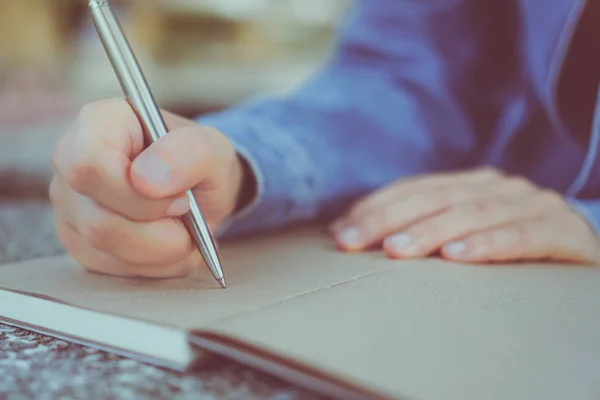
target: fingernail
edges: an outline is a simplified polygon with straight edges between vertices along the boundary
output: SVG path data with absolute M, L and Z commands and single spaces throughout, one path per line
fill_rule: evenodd
M 169 216 L 181 216 L 185 214 L 190 210 L 190 205 L 188 197 L 183 197 L 175 200 L 173 202 L 169 207 L 165 213 Z
M 360 233 L 357 227 L 350 227 L 339 234 L 338 239 L 342 244 L 346 246 L 351 247 L 359 245 Z
M 135 165 L 136 172 L 140 175 L 149 183 L 154 186 L 163 187 L 168 185 L 172 180 L 172 172 L 170 167 L 164 159 L 151 151 L 147 151 L 146 153 L 142 154 L 138 160 L 136 160 Z
M 444 250 L 449 254 L 455 256 L 464 256 L 467 252 L 467 245 L 463 242 L 453 242 L 444 246 Z
M 410 235 L 405 233 L 400 233 L 395 235 L 389 236 L 385 241 L 385 245 L 390 247 L 393 250 L 397 252 L 401 252 L 406 249 L 408 245 L 413 241 Z

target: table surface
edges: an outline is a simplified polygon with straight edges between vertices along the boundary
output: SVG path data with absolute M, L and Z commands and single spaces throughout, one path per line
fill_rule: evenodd
M 206 369 L 193 374 L 178 373 L 97 350 L 0 324 L 0 398 L 5 399 L 117 399 L 228 399 L 317 400 L 321 398 L 288 385 L 275 379 L 232 362 L 224 360 Z M 59 254 L 62 250 L 54 231 L 51 210 L 45 199 L 0 198 L 0 265 L 11 262 L 45 256 Z

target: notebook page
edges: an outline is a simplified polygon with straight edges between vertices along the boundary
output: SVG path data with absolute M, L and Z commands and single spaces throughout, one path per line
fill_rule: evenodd
M 600 398 L 600 269 L 589 268 L 526 266 L 500 267 L 465 266 L 430 260 L 405 263 L 392 270 L 382 271 L 242 316 L 218 324 L 213 330 L 300 360 L 372 389 L 393 393 L 405 399 L 439 400 L 504 399 L 552 400 Z
M 169 280 L 129 279 L 112 277 L 89 273 L 66 257 L 56 257 L 0 266 L 0 287 L 34 293 L 54 298 L 81 307 L 98 311 L 117 314 L 184 329 L 210 326 L 212 322 L 242 314 L 307 293 L 378 271 L 393 268 L 392 264 L 379 253 L 358 255 L 342 254 L 335 249 L 331 241 L 318 229 L 313 227 L 228 243 L 221 248 L 222 259 L 228 284 L 227 290 L 220 289 L 206 268 L 200 268 L 191 277 Z

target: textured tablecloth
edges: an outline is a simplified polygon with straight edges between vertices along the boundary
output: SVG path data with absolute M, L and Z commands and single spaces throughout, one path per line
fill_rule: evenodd
M 305 400 L 321 398 L 289 386 L 272 378 L 224 360 L 217 365 L 192 375 L 173 372 L 114 355 L 0 324 L 0 399 L 150 399 L 263 399 L 280 400 L 297 399 Z M 62 251 L 54 233 L 50 208 L 44 200 L 28 199 L 0 199 L 0 264 L 48 255 L 57 254 Z

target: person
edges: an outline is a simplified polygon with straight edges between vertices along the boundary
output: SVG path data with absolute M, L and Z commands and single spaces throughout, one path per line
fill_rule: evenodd
M 144 151 L 140 125 L 126 102 L 116 99 L 98 102 L 83 107 L 72 128 L 57 144 L 53 157 L 55 175 L 50 188 L 58 232 L 65 247 L 85 268 L 106 274 L 163 278 L 187 275 L 201 259 L 177 217 L 189 210 L 183 191 L 193 189 L 210 224 L 219 238 L 231 238 L 311 220 L 328 221 L 333 238 L 341 250 L 357 252 L 380 245 L 393 260 L 439 255 L 455 262 L 485 263 L 540 260 L 592 265 L 600 261 L 600 162 L 598 158 L 600 119 L 596 102 L 600 71 L 597 24 L 598 2 L 542 0 L 487 2 L 471 0 L 435 1 L 364 0 L 354 5 L 342 27 L 335 51 L 321 70 L 291 93 L 279 96 L 254 98 L 232 108 L 199 117 L 195 122 L 164 111 L 171 132 Z

